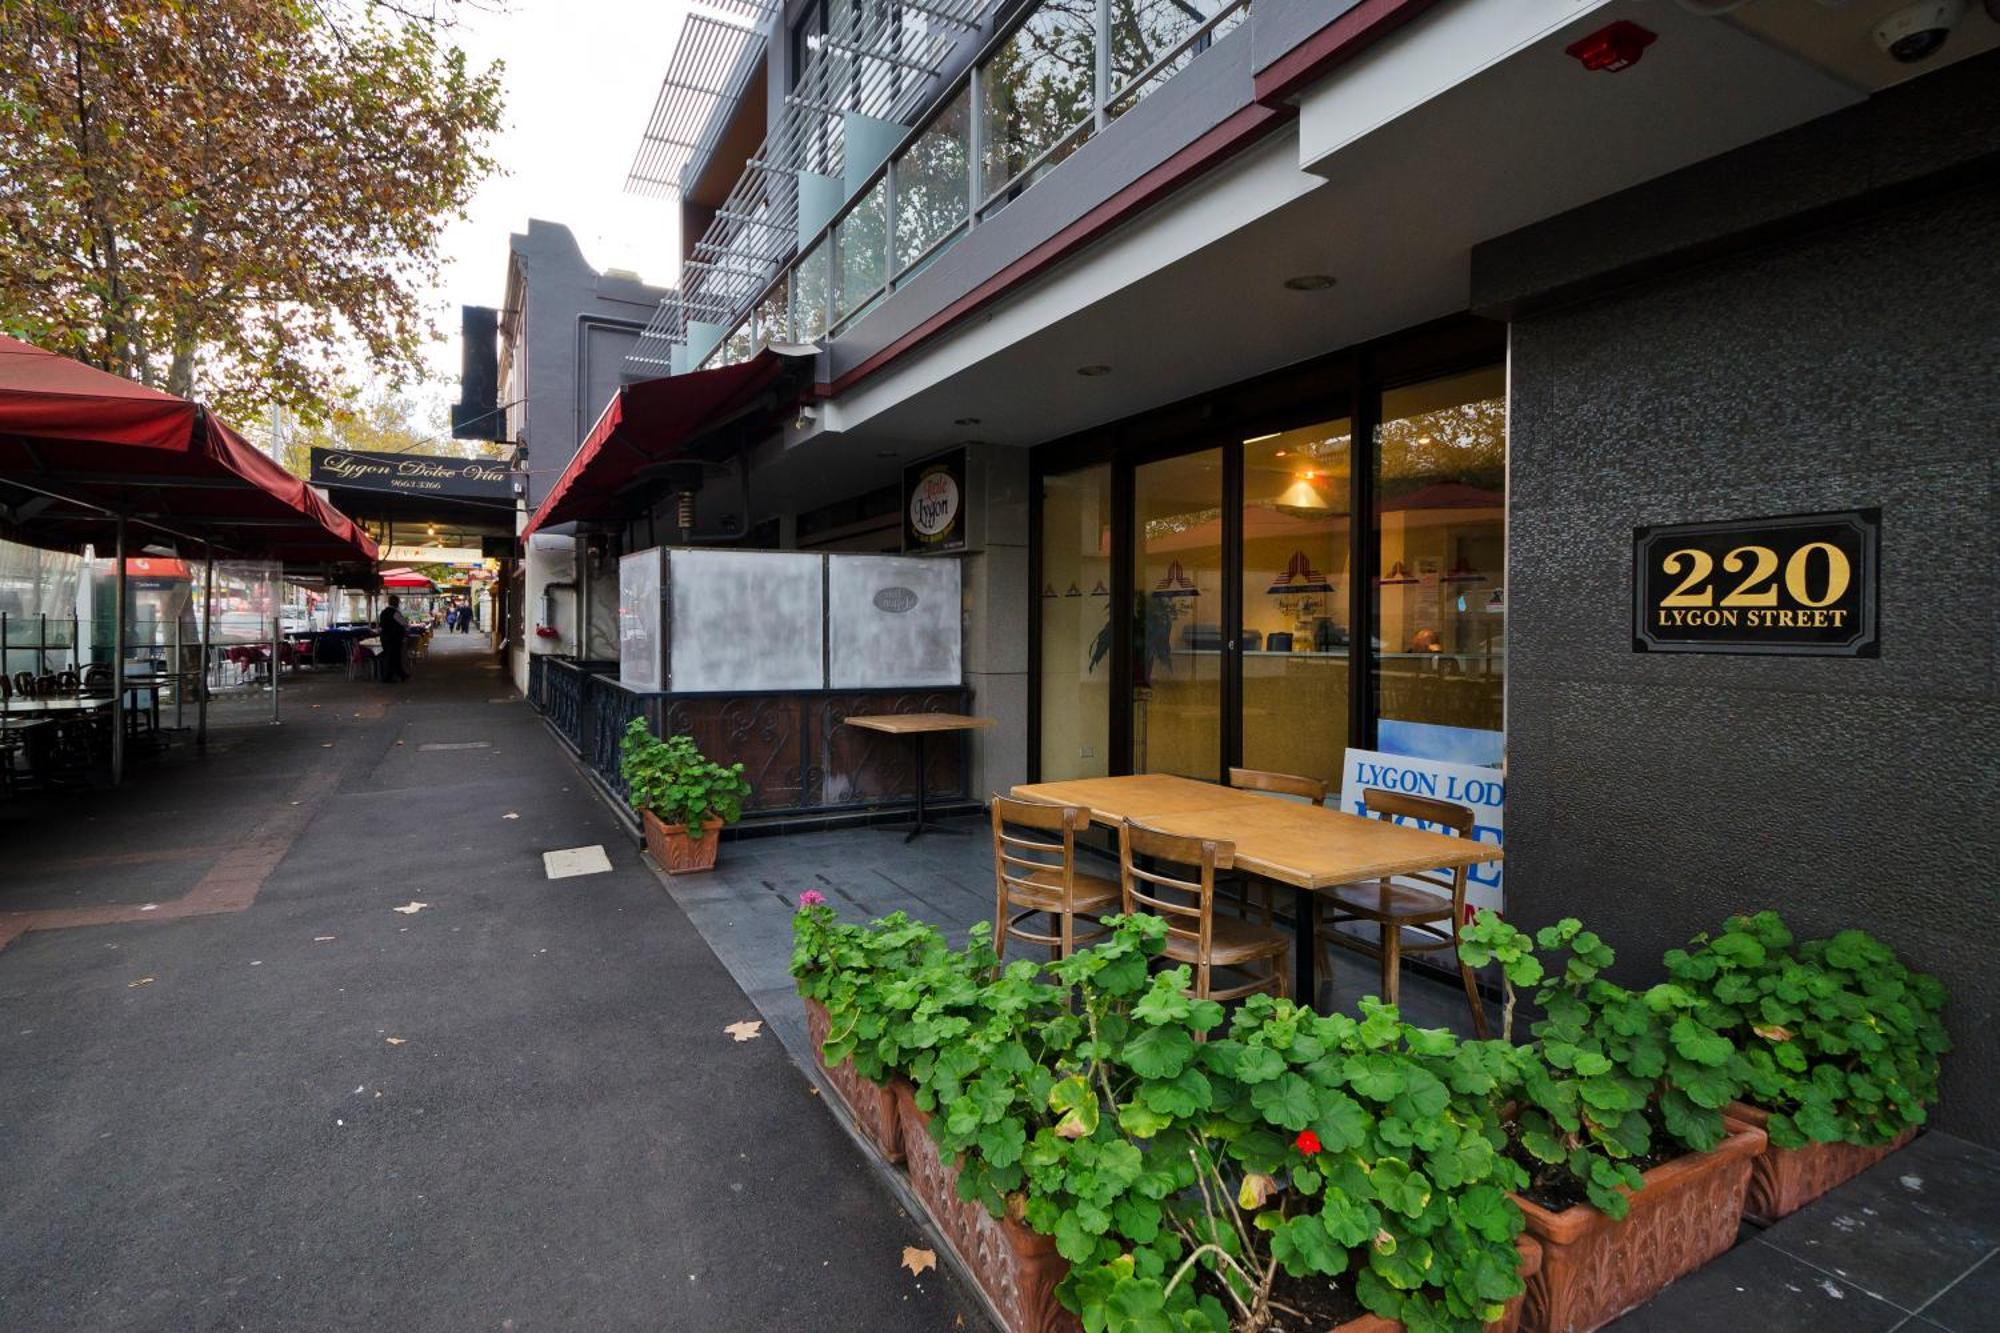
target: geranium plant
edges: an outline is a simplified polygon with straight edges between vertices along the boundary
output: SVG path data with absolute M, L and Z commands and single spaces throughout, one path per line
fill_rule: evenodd
M 1665 960 L 1671 979 L 1713 1006 L 1721 1032 L 1742 1048 L 1746 1073 L 1745 1100 L 1772 1113 L 1766 1127 L 1774 1146 L 1794 1149 L 1815 1142 L 1880 1146 L 1922 1123 L 1938 1091 L 1940 1056 L 1950 1048 L 1942 1020 L 1944 989 L 1936 978 L 1908 970 L 1885 944 L 1859 929 L 1799 945 L 1774 910 L 1729 919 L 1719 934 L 1698 936 L 1687 949 L 1669 951 Z
M 1221 1005 L 1187 997 L 1188 968 L 1148 972 L 1165 934 L 1157 917 L 1111 918 L 1111 939 L 1049 966 L 1059 988 L 1035 981 L 1036 964 L 1015 963 L 985 991 L 966 1028 L 913 1068 L 941 1151 L 962 1153 L 961 1190 L 1051 1236 L 1073 1270 L 1058 1294 L 1091 1330 L 1254 1330 L 1313 1314 L 1286 1303 L 1344 1276 L 1360 1305 L 1415 1329 L 1476 1328 L 1522 1290 L 1513 1243 L 1522 1219 L 1504 1192 L 1523 1177 L 1499 1152 L 1504 1141 L 1489 1102 L 1502 1049 L 1404 1025 L 1391 1008 L 1370 1002 L 1362 1019 L 1327 1017 L 1264 996 L 1246 1002 L 1223 1035 Z
M 702 756 L 691 737 L 681 734 L 664 740 L 654 737 L 644 718 L 634 718 L 628 725 L 620 741 L 620 771 L 633 809 L 650 812 L 664 824 L 683 827 L 688 838 L 701 839 L 706 819 L 717 818 L 728 825 L 741 817 L 742 801 L 752 793 L 741 764 L 721 765 Z
M 1510 1021 L 1516 984 L 1541 982 L 1532 999 L 1544 1016 L 1529 1027 L 1534 1041 L 1513 1048 L 1510 1094 L 1515 1100 L 1508 1130 L 1515 1154 L 1530 1169 L 1530 1193 L 1559 1198 L 1567 1185 L 1615 1220 L 1628 1213 L 1626 1191 L 1643 1188 L 1643 1166 L 1681 1149 L 1704 1151 L 1714 1148 L 1727 1133 L 1721 1111 L 1743 1086 L 1748 1066 L 1726 1033 L 1733 1020 L 1716 1002 L 1697 991 L 1668 981 L 1636 993 L 1603 977 L 1616 959 L 1611 947 L 1573 917 L 1541 929 L 1533 939 L 1491 911 L 1482 911 L 1460 934 L 1462 957 L 1474 966 L 1500 960 Z M 1555 963 L 1535 955 L 1535 946 L 1557 956 Z

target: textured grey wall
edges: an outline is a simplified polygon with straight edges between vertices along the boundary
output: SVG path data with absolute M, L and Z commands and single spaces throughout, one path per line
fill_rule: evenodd
M 1510 427 L 1509 904 L 1524 925 L 1574 913 L 1604 929 L 1628 973 L 1733 911 L 1777 906 L 1801 933 L 1864 926 L 1950 986 L 1953 1054 L 1939 1125 L 1999 1145 L 1996 886 L 2000 884 L 2000 701 L 1996 699 L 1996 501 L 2000 491 L 2000 284 L 2000 188 L 1990 183 L 1513 324 Z M 1880 660 L 1641 655 L 1630 649 L 1630 546 L 1635 525 L 1862 507 L 1883 510 Z

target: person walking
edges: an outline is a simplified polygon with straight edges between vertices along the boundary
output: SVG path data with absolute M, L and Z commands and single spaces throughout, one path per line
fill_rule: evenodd
M 409 679 L 405 666 L 405 642 L 409 623 L 400 608 L 400 596 L 391 594 L 378 621 L 381 646 L 381 663 L 380 680 L 385 683 L 399 683 Z

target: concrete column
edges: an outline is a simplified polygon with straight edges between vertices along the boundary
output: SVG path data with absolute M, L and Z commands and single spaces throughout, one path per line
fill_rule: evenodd
M 978 443 L 967 448 L 968 548 L 963 567 L 966 613 L 966 678 L 973 691 L 973 712 L 996 719 L 996 727 L 976 734 L 970 793 L 980 800 L 1026 779 L 1027 770 L 1028 722 L 1027 623 L 1035 604 L 1028 586 L 1029 482 L 1028 451 Z

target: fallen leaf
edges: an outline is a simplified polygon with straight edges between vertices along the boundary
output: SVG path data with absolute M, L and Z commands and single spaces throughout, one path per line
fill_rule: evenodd
M 400 914 L 412 915 L 424 909 L 429 904 L 417 900 L 413 900 L 406 905 L 390 909 Z
M 1766 1039 L 1774 1042 L 1781 1043 L 1791 1040 L 1793 1035 L 1789 1029 L 1779 1025 L 1753 1025 L 1753 1032 Z
M 731 1035 L 736 1042 L 745 1042 L 761 1036 L 762 1020 L 745 1020 L 725 1026 L 724 1031 Z
M 325 742 L 321 744 L 321 748 L 334 748 L 334 742 Z
M 388 1044 L 399 1046 L 407 1043 L 407 1039 L 399 1037 L 391 1036 L 385 1039 Z
M 514 812 L 507 812 L 502 817 L 503 819 L 510 820 L 518 820 L 520 817 L 518 813 Z
M 393 743 L 397 746 L 402 746 L 406 743 L 403 740 L 399 739 Z
M 134 981 L 128 984 L 128 988 L 134 988 L 150 984 L 154 982 L 156 978 L 152 976 L 147 976 Z
M 314 942 L 330 942 L 335 940 L 337 936 L 331 935 L 317 936 L 312 938 Z
M 902 1252 L 901 1266 L 906 1267 L 913 1276 L 919 1276 L 927 1269 L 936 1269 L 936 1255 L 934 1250 L 905 1246 Z
M 158 905 L 150 903 L 144 905 L 139 909 L 143 912 L 148 912 L 157 910 Z

